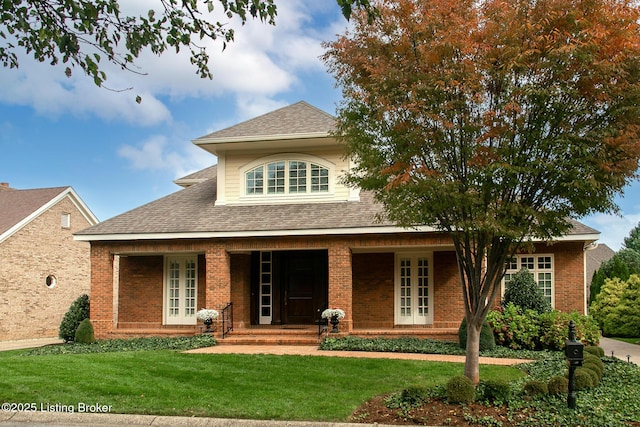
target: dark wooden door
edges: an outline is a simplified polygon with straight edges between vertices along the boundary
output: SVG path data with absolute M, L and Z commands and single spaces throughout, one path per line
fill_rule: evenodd
M 326 303 L 328 291 L 327 251 L 287 251 L 282 254 L 282 270 L 283 321 L 287 324 L 312 324 L 316 322 L 319 308 Z

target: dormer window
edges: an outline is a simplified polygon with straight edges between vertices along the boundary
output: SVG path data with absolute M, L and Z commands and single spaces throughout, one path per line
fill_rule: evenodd
M 329 168 L 312 161 L 298 160 L 280 160 L 262 164 L 251 169 L 245 173 L 246 195 L 283 195 L 329 193 Z

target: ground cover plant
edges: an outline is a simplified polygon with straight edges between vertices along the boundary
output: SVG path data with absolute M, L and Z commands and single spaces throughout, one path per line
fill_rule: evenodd
M 293 420 L 344 421 L 364 402 L 372 397 L 417 385 L 429 387 L 446 383 L 450 377 L 463 374 L 463 364 L 456 363 L 302 356 L 192 354 L 171 350 L 147 350 L 75 354 L 42 354 L 21 350 L 0 353 L 0 402 L 73 405 L 83 402 L 111 406 L 111 412 L 118 413 Z M 484 378 L 506 378 L 514 380 L 524 375 L 519 369 L 500 366 L 483 366 L 481 372 Z M 82 346 L 92 348 L 94 344 Z
M 46 346 L 33 349 L 24 352 L 23 355 L 38 355 L 71 354 L 116 352 L 152 350 L 180 350 L 184 351 L 192 349 L 214 346 L 218 342 L 210 335 L 203 334 L 189 337 L 146 337 L 126 339 L 101 340 L 90 343 L 82 343 L 78 342 L 67 344 Z
M 477 388 L 474 401 L 463 405 L 448 402 L 448 384 L 409 390 L 402 390 L 378 396 L 368 401 L 355 411 L 350 420 L 358 422 L 415 425 L 515 427 L 519 426 L 608 427 L 640 426 L 640 392 L 636 389 L 640 378 L 640 369 L 637 365 L 606 357 L 601 359 L 605 361 L 602 380 L 599 385 L 577 392 L 577 409 L 567 409 L 567 381 L 565 377 L 567 368 L 562 352 L 546 353 L 545 359 L 519 366 L 527 375 L 510 382 L 507 393 L 503 385 L 498 386 L 495 379 L 483 379 Z M 560 378 L 562 385 L 561 392 L 554 395 L 548 388 L 545 393 L 539 391 L 546 388 L 540 384 L 556 384 Z
M 388 338 L 382 337 L 366 338 L 351 336 L 343 337 L 327 337 L 320 345 L 320 350 L 349 351 L 367 351 L 433 354 L 465 355 L 465 350 L 460 347 L 459 343 L 453 342 L 409 337 L 401 338 Z M 541 351 L 515 350 L 504 347 L 494 347 L 493 349 L 480 351 L 480 355 L 484 357 L 489 357 L 523 359 L 540 359 L 545 357 L 545 352 Z

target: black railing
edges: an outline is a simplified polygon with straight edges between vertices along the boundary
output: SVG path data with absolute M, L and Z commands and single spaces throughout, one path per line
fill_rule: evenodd
M 324 333 L 328 331 L 328 319 L 322 318 L 321 313 L 322 315 L 322 310 L 318 309 L 317 311 L 318 315 L 317 321 L 318 325 L 318 338 L 320 338 Z
M 230 302 L 221 310 L 222 324 L 222 338 L 224 339 L 227 334 L 233 330 L 233 312 L 232 303 Z

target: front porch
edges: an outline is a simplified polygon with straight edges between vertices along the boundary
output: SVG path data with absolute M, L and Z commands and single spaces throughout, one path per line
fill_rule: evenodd
M 152 244 L 140 244 L 136 242 L 116 243 L 92 246 L 93 281 L 91 307 L 91 318 L 98 338 L 112 338 L 150 336 L 186 336 L 202 333 L 204 327 L 194 316 L 201 307 L 220 310 L 231 302 L 234 311 L 224 328 L 232 327 L 232 332 L 223 336 L 219 318 L 216 335 L 222 343 L 261 341 L 268 343 L 316 342 L 323 337 L 318 328 L 320 313 L 327 307 L 344 309 L 346 316 L 340 323 L 340 334 L 363 336 L 413 336 L 438 339 L 455 340 L 462 313 L 454 254 L 448 245 L 433 236 L 405 240 L 397 236 L 377 236 L 342 238 L 325 236 L 302 240 L 293 238 L 216 241 L 174 241 Z M 106 250 L 110 253 L 110 259 L 104 256 Z

